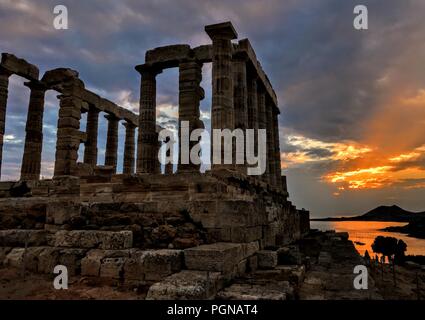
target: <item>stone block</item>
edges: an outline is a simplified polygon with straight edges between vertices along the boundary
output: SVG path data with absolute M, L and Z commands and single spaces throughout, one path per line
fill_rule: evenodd
M 257 270 L 258 266 L 258 259 L 256 255 L 255 255 L 248 258 L 247 271 L 250 272 L 255 272 Z
M 183 261 L 183 251 L 180 250 L 163 249 L 159 250 L 155 250 L 147 251 L 143 252 L 140 257 L 143 267 L 143 271 L 145 275 L 145 280 L 150 281 L 159 281 L 168 276 L 174 273 L 178 272 L 182 269 Z
M 277 250 L 278 256 L 278 262 L 279 264 L 290 265 L 296 265 L 301 264 L 302 261 L 300 252 L 298 246 L 285 246 L 287 247 L 282 247 Z
M 81 211 L 81 207 L 80 203 L 76 203 L 72 201 L 56 201 L 52 202 L 47 203 L 46 222 L 50 224 L 60 225 L 64 224 L 69 223 L 71 218 L 80 216 Z
M 118 257 L 116 258 L 107 258 L 103 259 L 101 264 L 100 271 L 100 276 L 104 278 L 120 279 L 123 278 L 124 274 L 124 267 L 125 259 L 127 258 Z
M 278 290 L 274 288 L 269 288 L 266 286 L 261 285 L 241 284 L 234 284 L 226 288 L 222 291 L 218 293 L 217 298 L 221 300 L 287 300 L 287 296 L 285 292 Z
M 223 243 L 218 243 L 203 245 L 185 250 L 184 253 L 186 267 L 190 270 L 214 271 L 219 272 L 231 272 L 243 257 L 243 250 L 241 244 L 227 243 Z
M 129 258 L 131 250 L 108 250 L 94 249 L 87 252 L 86 256 L 81 260 L 81 274 L 84 276 L 99 276 L 102 264 L 105 259 L 112 258 L 110 259 L 118 258 L 122 258 L 125 260 Z
M 85 248 L 92 249 L 97 248 L 107 250 L 119 250 L 131 248 L 133 240 L 133 233 L 130 231 L 122 231 L 118 232 L 106 231 L 82 230 L 76 230 L 70 231 L 60 230 L 55 235 L 55 246 L 60 247 L 64 247 Z
M 105 255 L 105 251 L 104 250 L 94 249 L 95 250 L 90 250 L 87 254 L 81 261 L 81 272 L 82 276 L 99 276 L 100 272 L 101 262 Z
M 253 227 L 239 227 L 231 228 L 231 234 L 230 241 L 232 242 L 241 243 L 246 242 L 250 242 L 261 239 L 262 237 L 262 227 L 260 226 L 255 226 Z
M 237 276 L 239 277 L 243 275 L 247 272 L 247 266 L 248 264 L 247 259 L 244 259 L 240 261 L 237 266 Z
M 12 249 L 11 247 L 0 247 L 0 267 L 2 266 L 7 255 Z
M 53 273 L 54 267 L 59 264 L 59 258 L 60 250 L 59 248 L 45 247 L 40 253 L 38 259 L 38 272 L 43 273 L 50 274 L 48 273 Z
M 132 257 L 127 259 L 126 258 L 123 269 L 124 271 L 124 277 L 126 281 L 130 281 L 135 280 L 141 281 L 145 279 L 145 277 L 143 265 L 141 259 L 136 257 Z
M 149 300 L 202 300 L 214 298 L 216 294 L 224 285 L 221 275 L 217 272 L 197 271 L 184 270 L 174 274 L 164 279 L 163 281 L 156 283 L 149 288 L 146 299 Z
M 258 241 L 254 241 L 252 242 L 240 244 L 242 245 L 242 253 L 244 258 L 247 258 L 253 255 L 260 250 L 259 242 Z
M 41 246 L 46 245 L 48 240 L 49 232 L 42 230 L 29 230 L 13 229 L 8 230 L 0 230 L 0 246 L 20 247 L 31 246 Z
M 268 250 L 257 251 L 258 266 L 259 268 L 264 269 L 272 269 L 276 267 L 278 263 L 278 258 L 277 253 L 276 251 Z
M 20 268 L 21 267 L 24 260 L 25 252 L 25 248 L 14 248 L 8 253 L 4 262 L 4 265 L 8 267 L 16 268 Z
M 66 266 L 68 270 L 68 274 L 72 276 L 75 275 L 80 274 L 81 270 L 81 261 L 85 254 L 87 250 L 81 249 L 76 249 L 73 248 L 69 249 L 61 249 L 59 253 L 59 264 Z
M 38 80 L 39 74 L 39 69 L 35 66 L 27 62 L 26 60 L 18 58 L 12 54 L 6 53 L 2 53 L 2 57 L 1 62 L 2 66 L 8 70 L 22 77 L 32 80 Z

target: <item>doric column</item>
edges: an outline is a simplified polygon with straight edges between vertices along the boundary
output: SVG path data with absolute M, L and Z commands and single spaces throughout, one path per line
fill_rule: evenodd
M 130 122 L 125 122 L 124 125 L 126 129 L 125 142 L 124 150 L 123 173 L 126 174 L 132 174 L 134 173 L 135 161 L 135 130 L 136 126 Z
M 77 163 L 79 146 L 81 142 L 80 125 L 82 101 L 81 99 L 76 97 L 70 93 L 65 93 L 59 96 L 60 101 L 59 116 L 57 129 L 56 158 L 55 163 L 54 176 L 69 175 L 74 176 L 78 176 Z
M 212 116 L 211 125 L 212 129 L 228 129 L 233 130 L 234 126 L 233 93 L 233 82 L 232 57 L 233 48 L 231 40 L 237 38 L 237 34 L 230 22 L 217 24 L 206 26 L 205 30 L 212 40 Z M 212 164 L 212 170 L 226 167 L 234 168 L 234 165 L 229 166 Z M 224 160 L 224 147 L 222 143 L 221 154 L 221 159 Z M 213 136 L 213 147 L 216 143 Z
M 142 78 L 141 83 L 141 92 L 140 101 L 139 120 L 138 141 L 137 154 L 137 173 L 154 173 L 156 169 L 158 160 L 157 149 L 156 116 L 156 75 L 161 72 L 145 65 L 143 65 L 136 68 L 141 74 Z
M 3 147 L 3 141 L 5 130 L 5 123 L 6 113 L 8 94 L 9 76 L 10 78 L 11 73 L 6 70 L 5 70 L 0 67 L 0 178 L 1 176 L 2 153 Z
M 116 170 L 117 162 L 118 137 L 118 126 L 120 119 L 115 116 L 114 114 L 109 114 L 104 116 L 108 121 L 107 140 L 106 144 L 105 159 L 105 166 L 113 166 Z
M 272 105 L 266 101 L 266 116 L 267 122 L 266 126 L 267 130 L 267 165 L 269 169 L 268 174 L 268 180 L 269 184 L 275 186 L 276 184 L 276 168 L 275 161 L 276 163 L 275 144 L 274 138 L 273 119 L 273 114 Z
M 21 180 L 38 180 L 40 176 L 43 138 L 43 119 L 45 96 L 46 87 L 40 83 L 33 82 L 29 82 L 24 84 L 31 89 L 26 125 L 26 133 L 24 150 L 21 168 Z
M 234 128 L 243 130 L 245 139 L 246 137 L 245 131 L 248 127 L 248 114 L 247 71 L 247 62 L 248 58 L 246 53 L 241 53 L 233 58 L 233 71 L 234 93 Z M 237 166 L 238 170 L 247 175 L 246 161 L 245 163 Z M 235 150 L 235 157 L 241 157 L 245 160 L 245 148 L 240 151 L 242 154 L 237 155 L 238 149 Z M 244 147 L 246 144 L 244 140 Z
M 276 181 L 275 183 L 277 188 L 282 189 L 281 164 L 280 150 L 279 133 L 278 112 L 277 108 L 273 108 L 273 124 L 274 134 L 273 136 L 274 140 L 275 162 L 275 173 Z
M 247 110 L 248 128 L 257 130 L 258 128 L 258 110 L 257 87 L 257 76 L 253 76 L 248 78 L 247 87 L 247 93 L 248 97 L 247 102 Z
M 84 163 L 91 165 L 94 168 L 97 164 L 97 160 L 98 150 L 97 146 L 98 134 L 98 128 L 99 110 L 93 106 L 90 106 L 88 111 L 87 118 L 87 123 L 86 127 L 87 139 L 85 143 L 84 158 Z
M 266 94 L 264 90 L 265 89 L 260 86 L 258 86 L 257 96 L 258 98 L 257 103 L 258 101 L 257 107 L 258 105 L 258 128 L 261 129 L 267 129 L 266 120 L 267 122 L 266 109 Z M 268 182 L 268 178 L 269 170 L 268 163 L 269 159 L 268 155 L 268 151 L 267 150 L 266 157 L 266 168 L 265 172 L 262 176 L 262 180 L 266 182 Z M 266 142 L 269 143 L 269 139 L 268 134 L 266 135 L 267 139 Z M 268 148 L 265 149 L 268 150 Z
M 200 171 L 200 164 L 193 164 L 190 160 L 190 151 L 197 142 L 188 141 L 193 130 L 203 128 L 203 123 L 200 119 L 200 109 L 199 111 L 200 102 L 204 97 L 204 91 L 200 86 L 202 78 L 202 64 L 201 64 L 194 60 L 184 61 L 179 64 L 179 142 L 179 158 L 178 171 Z M 185 146 L 181 138 L 182 121 L 189 122 L 189 136 L 186 137 L 189 144 Z M 183 165 L 183 159 L 190 162 Z M 183 153 L 185 153 L 184 158 Z

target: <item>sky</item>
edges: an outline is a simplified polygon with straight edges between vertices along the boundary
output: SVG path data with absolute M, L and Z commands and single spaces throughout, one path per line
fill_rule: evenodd
M 212 42 L 203 30 L 205 25 L 231 20 L 241 39 L 248 37 L 277 94 L 281 115 L 279 121 L 282 172 L 287 176 L 290 198 L 298 207 L 310 210 L 313 217 L 361 214 L 379 205 L 398 205 L 413 211 L 425 211 L 425 18 L 425 1 L 421 0 L 242 0 L 225 1 L 215 0 L 126 0 L 120 1 L 102 0 L 70 1 L 36 0 L 0 0 L 0 52 L 12 53 L 38 66 L 41 74 L 50 69 L 68 67 L 78 71 L 87 88 L 137 113 L 139 108 L 140 76 L 133 67 L 143 63 L 146 50 L 170 44 L 188 44 L 193 47 Z M 22 157 L 29 89 L 23 86 L 25 79 L 13 75 L 10 80 L 2 170 L 2 180 L 18 179 Z M 176 125 L 178 111 L 178 70 L 170 69 L 158 76 L 157 121 L 170 129 Z M 47 91 L 43 131 L 42 176 L 48 178 L 53 171 L 58 107 L 57 92 Z M 211 65 L 203 66 L 203 81 L 206 97 L 201 104 L 201 120 L 210 128 L 211 86 Z M 53 8 L 60 3 L 68 8 L 69 30 L 56 30 L 53 26 Z M 353 29 L 354 7 L 359 4 L 366 5 L 369 13 L 368 31 Z M 98 164 L 104 161 L 106 120 L 100 116 Z M 121 124 L 118 165 L 122 166 L 124 128 Z

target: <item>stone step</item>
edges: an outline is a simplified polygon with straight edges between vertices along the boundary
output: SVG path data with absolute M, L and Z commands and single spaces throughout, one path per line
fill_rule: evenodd
M 6 230 L 0 230 L 0 246 L 7 247 L 15 247 L 36 246 L 40 246 L 47 245 L 51 239 L 53 235 L 49 232 L 45 230 L 35 230 L 13 229 Z
M 16 268 L 20 270 L 29 271 L 39 273 L 53 273 L 54 267 L 57 265 L 65 265 L 68 269 L 68 275 L 75 275 L 80 273 L 81 264 L 81 260 L 88 250 L 75 248 L 57 248 L 41 246 L 41 247 L 15 248 L 3 248 L 0 251 L 0 257 L 2 260 L 4 266 L 9 267 Z
M 214 244 L 202 245 L 184 250 L 185 264 L 187 269 L 191 270 L 210 271 L 215 272 L 230 273 L 237 269 L 239 264 L 259 250 L 259 246 L 258 242 L 244 243 L 233 243 L 219 242 Z
M 183 271 L 174 274 L 164 279 L 163 281 L 156 283 L 149 288 L 146 299 L 149 300 L 198 300 L 213 299 L 218 291 L 223 288 L 224 280 L 219 272 L 183 270 Z
M 278 282 L 274 281 L 269 283 L 261 284 L 234 284 L 224 289 L 217 294 L 216 298 L 222 300 L 288 300 L 294 298 L 294 291 L 288 282 L 284 281 Z
M 89 251 L 81 263 L 83 276 L 91 276 L 118 279 L 122 278 L 128 281 L 144 281 L 150 283 L 160 281 L 174 273 L 181 271 L 183 263 L 183 252 L 179 250 L 164 249 L 158 250 L 149 250 L 145 251 L 136 249 L 124 250 L 103 250 L 95 249 Z
M 133 243 L 133 235 L 132 231 L 121 231 L 117 232 L 109 231 L 83 230 L 74 230 L 70 231 L 62 230 L 55 233 L 54 240 L 54 246 L 57 247 L 85 248 L 89 249 L 93 249 L 97 248 L 107 250 L 113 250 L 128 249 L 132 247 Z

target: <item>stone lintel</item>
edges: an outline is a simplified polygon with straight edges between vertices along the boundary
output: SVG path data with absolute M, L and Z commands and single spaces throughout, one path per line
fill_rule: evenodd
M 177 67 L 180 61 L 188 58 L 192 54 L 191 49 L 189 45 L 181 44 L 173 45 L 155 48 L 146 52 L 145 61 L 149 64 L 154 64 L 158 66 L 162 66 L 161 70 L 162 69 Z
M 205 32 L 208 34 L 211 39 L 225 39 L 230 40 L 239 38 L 238 37 L 238 35 L 235 29 L 230 21 L 226 22 L 215 24 L 205 26 Z
M 239 55 L 241 51 L 245 52 L 249 56 L 249 60 L 252 67 L 253 67 L 262 83 L 272 100 L 274 105 L 277 106 L 277 97 L 275 92 L 271 84 L 260 63 L 257 59 L 255 52 L 249 40 L 247 39 L 241 39 L 235 49 L 236 49 L 234 55 Z M 280 110 L 277 108 L 276 106 L 277 110 Z
M 18 58 L 15 55 L 7 53 L 2 53 L 1 64 L 2 67 L 12 73 L 23 77 L 29 80 L 38 80 L 39 76 L 39 69 L 35 66 L 27 62 L 26 60 Z
M 49 87 L 62 93 L 62 85 L 67 82 L 71 81 L 76 80 L 79 78 L 79 74 L 77 71 L 67 68 L 59 68 L 55 69 L 45 72 L 41 80 L 44 83 Z
M 197 60 L 202 63 L 208 63 L 212 61 L 212 45 L 202 45 L 193 49 L 194 55 L 196 59 Z
M 44 91 L 48 90 L 48 86 L 47 86 L 42 82 L 34 80 L 35 81 L 24 82 L 24 86 L 25 86 L 31 89 L 32 91 L 33 89 L 36 90 Z

